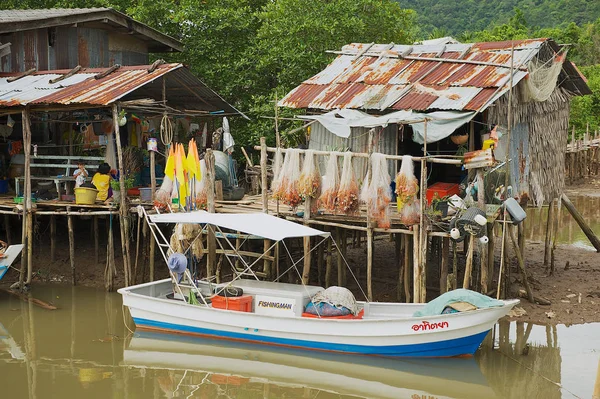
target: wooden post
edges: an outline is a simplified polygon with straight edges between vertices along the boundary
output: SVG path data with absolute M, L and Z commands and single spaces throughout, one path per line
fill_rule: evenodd
M 571 150 L 570 161 L 571 179 L 573 182 L 576 178 L 575 167 L 576 144 L 575 133 L 575 126 L 573 126 L 571 137 Z
M 367 212 L 367 271 L 366 269 L 367 276 L 367 296 L 369 301 L 371 301 L 373 296 L 372 289 L 372 273 L 373 251 L 373 232 L 369 212 Z M 372 180 L 372 162 L 373 146 L 374 130 L 370 129 L 368 133 L 368 148 L 367 171 L 367 177 L 369 182 L 373 181 Z
M 31 141 L 30 118 L 29 110 L 27 107 L 22 112 L 23 134 L 23 146 L 25 158 L 25 163 L 24 167 L 25 177 L 24 192 L 23 197 L 24 199 L 22 203 L 23 207 L 22 242 L 25 246 L 22 252 L 21 271 L 19 281 L 19 287 L 23 290 L 25 278 L 25 267 L 27 267 L 27 283 L 31 282 L 31 272 L 30 268 L 32 264 L 32 259 L 29 259 L 32 252 L 30 247 L 32 242 L 30 236 L 32 233 L 30 228 L 31 224 L 29 216 L 32 208 L 31 201 L 31 173 L 30 169 L 31 151 Z
M 594 387 L 592 397 L 592 399 L 600 399 L 600 360 L 599 360 L 597 372 Z
M 411 298 L 410 285 L 411 253 L 410 248 L 411 240 L 414 236 L 407 234 L 404 237 L 404 284 L 405 302 L 410 304 Z
M 422 303 L 426 302 L 426 275 L 427 253 L 428 239 L 426 222 L 424 215 L 426 204 L 427 176 L 427 167 L 425 158 L 427 157 L 427 128 L 428 122 L 426 118 L 424 122 L 424 137 L 423 158 L 421 161 L 420 197 L 420 225 L 419 230 L 420 234 L 419 241 L 419 249 L 420 253 L 418 257 L 419 263 L 413 267 L 418 271 L 418 283 L 421 285 L 419 290 L 420 294 L 419 301 Z
M 446 293 L 447 285 L 448 269 L 449 263 L 449 259 L 450 241 L 449 237 L 443 237 L 442 240 L 441 263 L 440 268 L 440 294 Z
M 261 154 L 260 162 L 261 174 L 261 185 L 262 207 L 262 212 L 268 213 L 268 204 L 267 171 L 267 151 L 266 140 L 265 136 L 260 138 Z
M 223 184 L 221 180 L 217 180 L 216 182 L 215 180 L 215 196 L 216 200 L 222 201 L 224 199 L 223 192 Z
M 150 161 L 150 172 L 151 184 L 152 200 L 154 200 L 154 198 L 156 190 L 156 180 L 155 165 L 156 167 L 155 158 L 155 152 L 153 151 L 149 151 Z
M 311 262 L 312 261 L 311 250 L 311 237 L 303 237 L 303 248 L 304 252 L 303 269 L 302 278 L 303 284 L 307 285 L 309 282 Z M 311 208 L 312 198 L 308 195 L 305 200 L 304 208 L 304 212 L 303 216 L 304 222 L 307 226 L 310 219 L 311 213 Z M 263 148 L 266 154 L 266 148 L 262 144 L 266 145 L 265 141 L 261 139 L 261 174 L 263 167 Z M 340 256 L 342 255 L 338 254 L 338 275 L 339 273 L 339 268 L 341 261 Z M 265 170 L 264 168 L 266 174 L 266 156 L 265 159 Z M 315 162 L 315 159 L 306 161 Z M 337 250 L 340 250 L 339 245 Z M 339 276 L 338 278 L 338 284 L 339 282 Z
M 561 196 L 562 203 L 573 217 L 596 250 L 600 253 L 600 241 L 589 226 L 587 224 L 581 215 L 576 209 L 573 204 L 564 192 Z
M 586 125 L 586 132 L 583 141 L 583 145 L 584 165 L 584 178 L 586 178 L 589 176 L 588 169 L 588 158 L 589 130 L 589 121 Z
M 419 229 L 419 225 L 415 224 L 413 227 L 413 299 L 414 303 L 419 303 L 421 296 L 420 290 L 421 286 L 419 280 L 419 269 L 420 245 L 419 247 L 420 240 Z
M 118 121 L 118 108 L 117 104 L 113 104 L 112 108 L 113 124 L 114 128 L 118 159 L 119 181 L 120 204 L 119 205 L 121 242 L 123 262 L 125 282 L 125 286 L 129 286 L 131 281 L 130 276 L 131 272 L 129 252 L 129 242 L 127 234 L 126 225 L 127 212 L 128 208 L 126 202 L 125 176 L 123 166 L 123 153 L 121 145 L 120 132 Z
M 75 286 L 76 284 L 75 258 L 75 243 L 73 223 L 73 216 L 69 215 L 67 216 L 68 226 L 69 250 L 71 268 L 72 276 L 72 285 Z M 71 208 L 69 206 L 66 208 L 68 213 L 70 213 Z
M 12 244 L 11 234 L 10 223 L 10 218 L 8 214 L 4 214 L 4 219 L 6 239 L 7 244 L 10 245 Z
M 50 256 L 51 262 L 54 262 L 56 258 L 56 218 L 53 214 L 50 217 Z
M 475 235 L 469 235 L 469 244 L 467 258 L 466 260 L 465 273 L 463 281 L 463 288 L 469 289 L 472 270 L 473 257 L 474 249 L 474 243 Z
M 547 271 L 549 266 L 551 245 L 552 227 L 554 216 L 553 199 L 549 204 L 547 214 L 546 227 L 545 231 L 544 254 L 544 260 L 543 265 Z
M 99 264 L 99 244 L 98 223 L 98 216 L 93 216 L 93 229 L 94 239 L 95 259 L 95 264 Z
M 394 233 L 395 253 L 395 259 L 398 266 L 398 274 L 397 297 L 397 301 L 401 302 L 402 300 L 404 286 L 403 282 L 404 266 L 403 262 L 404 260 L 403 251 L 403 247 L 404 241 L 401 233 Z
M 212 149 L 206 149 L 205 161 L 206 163 L 208 188 L 207 195 L 207 207 L 209 212 L 215 213 L 215 193 L 214 189 L 215 177 L 215 158 Z M 212 226 L 209 225 L 207 237 L 207 247 L 208 251 L 207 258 L 207 278 L 212 277 L 214 274 L 216 263 L 216 239 L 214 230 Z
M 495 262 L 495 258 L 494 254 L 495 250 L 495 232 L 494 223 L 487 223 L 487 235 L 489 240 L 487 246 L 487 262 L 488 284 L 488 289 L 491 284 L 493 279 Z
M 325 278 L 325 287 L 327 288 L 329 287 L 331 282 L 332 264 L 332 237 L 330 237 L 327 241 L 326 267 Z
M 322 243 L 318 246 L 317 251 L 317 263 L 318 279 L 317 281 L 319 286 L 323 286 L 323 268 L 324 258 L 323 260 L 324 254 L 324 244 Z
M 154 238 L 152 234 L 150 234 L 149 237 L 150 241 L 149 246 L 149 280 L 150 282 L 154 281 L 155 261 L 155 249 L 156 243 Z
M 560 205 L 559 198 L 553 200 L 553 206 L 556 206 L 557 217 L 556 218 L 556 222 L 553 227 L 552 244 L 550 260 L 550 275 L 554 275 L 555 265 L 555 258 L 554 253 L 556 248 L 558 231 L 561 218 L 561 211 L 562 207 Z
M 518 245 L 517 239 L 514 232 L 512 226 L 507 226 L 507 228 L 518 262 L 519 269 L 521 273 L 523 284 L 527 292 L 528 299 L 532 304 L 536 304 L 535 303 L 533 295 L 533 292 L 529 284 L 524 262 L 521 256 L 521 252 Z

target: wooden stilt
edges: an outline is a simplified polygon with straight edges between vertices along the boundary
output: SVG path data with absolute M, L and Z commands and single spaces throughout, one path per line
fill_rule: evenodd
M 142 219 L 139 215 L 137 219 L 136 238 L 136 249 L 135 262 L 134 264 L 132 280 L 133 284 L 136 284 L 138 272 L 139 251 L 140 247 L 141 224 Z
M 341 238 L 342 244 L 341 249 L 343 258 L 347 260 L 347 230 L 342 228 L 341 233 Z M 346 286 L 347 282 L 347 268 L 345 262 L 342 266 L 341 272 L 342 280 L 342 286 Z M 374 245 L 372 251 L 373 254 L 374 249 Z
M 333 239 L 330 235 L 330 237 L 327 241 L 326 265 L 325 280 L 325 287 L 328 288 L 331 284 L 332 265 L 333 261 L 332 256 L 332 241 Z
M 310 277 L 310 270 L 312 261 L 311 242 L 311 237 L 303 237 L 303 241 L 304 259 L 303 267 L 302 280 L 304 284 L 308 284 Z M 307 196 L 304 206 L 304 211 L 303 218 L 307 226 L 310 219 L 311 213 L 312 198 L 309 196 Z M 339 273 L 339 261 L 338 263 L 338 275 Z M 261 145 L 263 144 L 261 141 Z M 261 162 L 262 164 L 262 157 Z M 266 148 L 265 151 L 266 154 Z M 339 282 L 339 276 L 338 279 Z
M 402 249 L 403 251 L 402 244 L 403 246 L 402 234 L 398 233 L 393 234 L 394 238 L 395 252 L 395 259 L 398 266 L 398 274 L 397 297 L 397 301 L 402 302 L 403 290 L 403 271 L 404 267 L 403 262 L 403 254 Z
M 151 184 L 152 200 L 154 200 L 154 198 L 156 190 L 156 173 L 155 169 L 156 165 L 155 160 L 155 152 L 153 151 L 149 151 L 150 161 L 150 174 Z
M 11 234 L 10 222 L 10 218 L 8 214 L 5 214 L 4 217 L 5 237 L 7 245 L 11 245 L 12 241 Z
M 74 235 L 73 220 L 73 216 L 67 216 L 68 226 L 69 250 L 71 268 L 72 276 L 72 285 L 75 286 L 76 284 L 75 255 L 75 242 Z M 67 211 L 70 211 L 70 207 L 67 207 Z
M 554 215 L 554 209 L 552 205 L 552 200 L 548 207 L 546 225 L 545 232 L 544 255 L 544 262 L 543 264 L 547 272 L 549 265 L 550 258 L 551 242 L 552 228 L 551 228 Z
M 519 269 L 521 273 L 523 284 L 527 292 L 528 299 L 531 303 L 535 303 L 533 293 L 528 281 L 528 277 L 525 269 L 525 265 L 522 257 L 521 256 L 521 252 L 519 248 L 517 239 L 512 226 L 507 226 L 509 236 L 512 242 L 515 253 L 517 258 Z
M 338 250 L 336 251 L 337 269 L 337 286 L 343 286 L 342 275 L 343 263 L 342 254 L 342 250 L 341 227 L 336 227 L 335 232 L 335 238 Z M 368 258 L 367 260 L 367 266 L 368 264 Z
M 324 244 L 322 243 L 318 246 L 317 251 L 317 264 L 318 284 L 319 286 L 323 286 L 323 274 L 324 252 Z
M 413 228 L 413 299 L 414 303 L 419 303 L 421 296 L 420 289 L 421 287 L 419 279 L 420 249 L 419 243 L 420 243 L 419 229 L 419 225 L 414 225 Z
M 30 211 L 27 215 L 27 227 L 28 231 L 27 235 L 28 239 L 27 252 L 27 277 L 26 284 L 30 284 L 32 280 L 33 274 L 33 237 L 34 233 L 33 224 L 33 215 Z M 31 189 L 29 189 L 29 193 L 31 194 Z
M 99 264 L 99 244 L 98 223 L 98 216 L 93 216 L 93 229 L 95 257 L 95 264 Z
M 554 274 L 555 266 L 555 251 L 557 243 L 557 238 L 559 226 L 561 219 L 561 211 L 562 207 L 560 205 L 559 198 L 553 200 L 552 206 L 556 206 L 556 212 L 557 216 L 554 225 L 552 226 L 553 230 L 552 239 L 552 245 L 550 259 L 550 270 L 549 274 L 552 275 Z
M 214 213 L 215 211 L 214 189 L 215 171 L 215 158 L 212 149 L 207 149 L 205 159 L 207 170 L 207 178 L 209 187 L 207 197 L 207 206 L 209 212 Z M 208 251 L 207 258 L 207 278 L 213 277 L 216 264 L 216 239 L 214 230 L 211 225 L 208 229 L 207 240 L 207 247 Z
M 413 249 L 411 245 L 411 239 L 414 237 L 411 235 L 405 234 L 403 238 L 404 244 L 404 288 L 405 302 L 410 304 L 411 300 L 410 280 L 411 272 L 411 262 L 412 260 L 411 253 Z
M 368 300 L 371 301 L 373 300 L 372 273 L 373 259 L 373 230 L 369 227 L 367 230 L 367 292 Z
M 31 210 L 31 176 L 30 165 L 31 141 L 30 118 L 29 108 L 27 107 L 22 112 L 23 134 L 23 145 L 25 160 L 24 170 L 25 178 L 24 192 L 23 197 L 24 199 L 22 204 L 23 208 L 22 242 L 25 246 L 22 252 L 21 271 L 19 281 L 19 287 L 23 290 L 25 279 L 25 268 L 30 266 L 31 262 L 28 255 L 31 253 L 29 234 L 31 234 L 29 218 L 28 216 Z M 30 282 L 30 272 L 28 269 L 27 274 L 27 282 Z
M 149 247 L 148 238 L 148 225 L 144 217 L 141 219 L 142 227 L 142 243 L 143 241 L 142 250 L 142 262 L 140 276 L 141 274 L 141 283 L 145 282 L 146 270 L 146 266 L 148 263 L 148 253 Z M 153 241 L 153 236 L 149 238 Z
M 123 153 L 121 143 L 120 133 L 118 121 L 118 108 L 117 104 L 113 104 L 112 108 L 113 126 L 114 128 L 118 159 L 120 204 L 119 209 L 120 219 L 119 221 L 121 237 L 121 242 L 123 261 L 125 286 L 129 286 L 131 281 L 130 276 L 131 272 L 129 250 L 129 242 L 127 234 L 126 220 L 128 211 L 126 200 L 125 178 L 123 166 Z
M 467 256 L 465 269 L 465 273 L 463 281 L 463 288 L 469 289 L 470 285 L 470 282 L 472 271 L 473 260 L 475 237 L 474 235 L 469 235 L 469 243 Z
M 487 223 L 487 235 L 489 240 L 487 246 L 487 255 L 488 253 L 487 261 L 488 285 L 488 290 L 491 286 L 494 274 L 495 258 L 495 227 L 494 223 Z
M 114 277 L 116 273 L 116 268 L 114 254 L 114 237 L 112 227 L 112 223 L 113 217 L 111 214 L 107 223 L 108 231 L 105 272 L 104 276 L 105 278 L 105 289 L 109 292 L 113 290 L 114 282 Z
M 156 243 L 152 235 L 150 235 L 149 252 L 149 281 L 154 281 L 155 265 L 155 249 Z
M 442 237 L 441 259 L 440 264 L 440 294 L 445 293 L 447 288 L 448 269 L 449 263 L 450 239 L 447 237 Z

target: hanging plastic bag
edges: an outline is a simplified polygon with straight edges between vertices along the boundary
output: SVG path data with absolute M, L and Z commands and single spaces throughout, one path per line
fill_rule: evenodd
M 337 198 L 337 209 L 340 213 L 348 215 L 354 215 L 358 213 L 359 209 L 359 187 L 354 172 L 352 162 L 352 153 L 347 151 L 344 155 L 343 166 Z
M 408 226 L 416 224 L 420 222 L 420 204 L 418 200 L 413 199 L 411 202 L 404 204 L 400 211 L 400 220 L 403 224 Z
M 366 203 L 369 217 L 376 222 L 378 227 L 383 228 L 389 228 L 391 224 L 389 213 L 389 204 L 391 201 L 391 190 L 390 186 L 391 178 L 388 171 L 387 161 L 384 155 L 379 153 L 373 153 L 370 160 L 371 164 L 371 172 L 372 178 L 370 182 L 366 175 L 361 192 L 361 201 Z
M 322 193 L 318 200 L 319 206 L 330 212 L 334 213 L 336 210 L 336 202 L 339 185 L 338 155 L 339 153 L 331 152 L 326 168 L 326 173 L 324 177 L 322 188 Z
M 283 193 L 282 202 L 288 205 L 293 209 L 297 207 L 302 202 L 302 198 L 298 190 L 298 187 L 300 175 L 300 150 L 296 149 L 289 149 L 286 155 L 286 161 L 282 170 L 281 171 L 281 178 L 279 192 Z
M 413 202 L 419 190 L 419 183 L 414 174 L 414 164 L 410 155 L 403 156 L 400 170 L 396 177 L 396 181 L 397 207 L 398 211 L 401 211 L 404 205 Z
M 307 150 L 305 154 L 304 162 L 299 181 L 299 193 L 305 198 L 319 198 L 321 191 L 321 177 L 320 173 L 314 152 L 314 150 Z
M 274 174 L 271 186 L 272 194 L 273 199 L 278 200 L 283 200 L 285 195 L 285 191 L 281 183 L 282 178 L 283 174 L 283 170 L 285 170 L 290 159 L 289 151 L 284 158 L 279 147 L 276 152 L 273 166 Z

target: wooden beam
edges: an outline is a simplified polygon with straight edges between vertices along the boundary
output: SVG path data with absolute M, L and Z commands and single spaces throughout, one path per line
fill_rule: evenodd
M 562 202 L 566 208 L 573 217 L 586 236 L 597 251 L 600 252 L 600 241 L 593 231 L 585 221 L 582 216 L 577 210 L 566 194 L 562 193 L 561 198 Z
M 7 83 L 10 83 L 18 80 L 22 78 L 30 75 L 36 72 L 37 70 L 36 68 L 32 68 L 16 76 L 14 76 L 7 78 Z
M 122 66 L 119 64 L 114 64 L 114 65 L 110 67 L 106 70 L 102 72 L 95 75 L 94 78 L 94 79 L 98 80 L 103 78 L 114 72 L 120 68 Z
M 49 84 L 54 84 L 56 83 L 72 76 L 78 72 L 82 69 L 81 65 L 78 65 L 65 74 L 58 77 L 54 79 L 50 79 L 49 82 Z

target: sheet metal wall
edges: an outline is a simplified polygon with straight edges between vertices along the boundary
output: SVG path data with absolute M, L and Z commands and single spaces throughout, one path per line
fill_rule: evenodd
M 122 35 L 111 35 L 108 30 L 82 27 L 60 27 L 56 28 L 46 28 L 13 33 L 0 36 L 0 42 L 4 43 L 11 42 L 11 54 L 1 58 L 0 63 L 0 72 L 21 72 L 33 68 L 40 70 L 71 69 L 78 65 L 85 68 L 108 67 L 116 63 L 123 65 L 145 65 L 149 62 L 147 45 L 140 40 Z M 118 43 L 121 39 L 125 44 Z M 52 47 L 49 42 L 53 41 Z
M 338 151 L 343 152 L 349 150 L 353 152 L 364 153 L 368 152 L 368 145 L 369 129 L 365 128 L 352 128 L 351 134 L 349 138 L 342 138 L 331 133 L 321 123 L 316 122 L 311 127 L 309 149 L 329 151 Z M 374 134 L 374 151 L 390 155 L 396 155 L 398 146 L 398 129 L 397 125 L 393 124 Z M 361 183 L 366 175 L 367 167 L 367 158 L 355 158 L 353 162 L 356 177 Z M 389 172 L 391 177 L 395 176 L 398 163 L 397 161 L 388 161 L 389 165 Z M 324 175 L 327 159 L 324 155 L 318 157 L 321 174 Z M 340 158 L 340 168 L 341 166 L 341 156 Z

